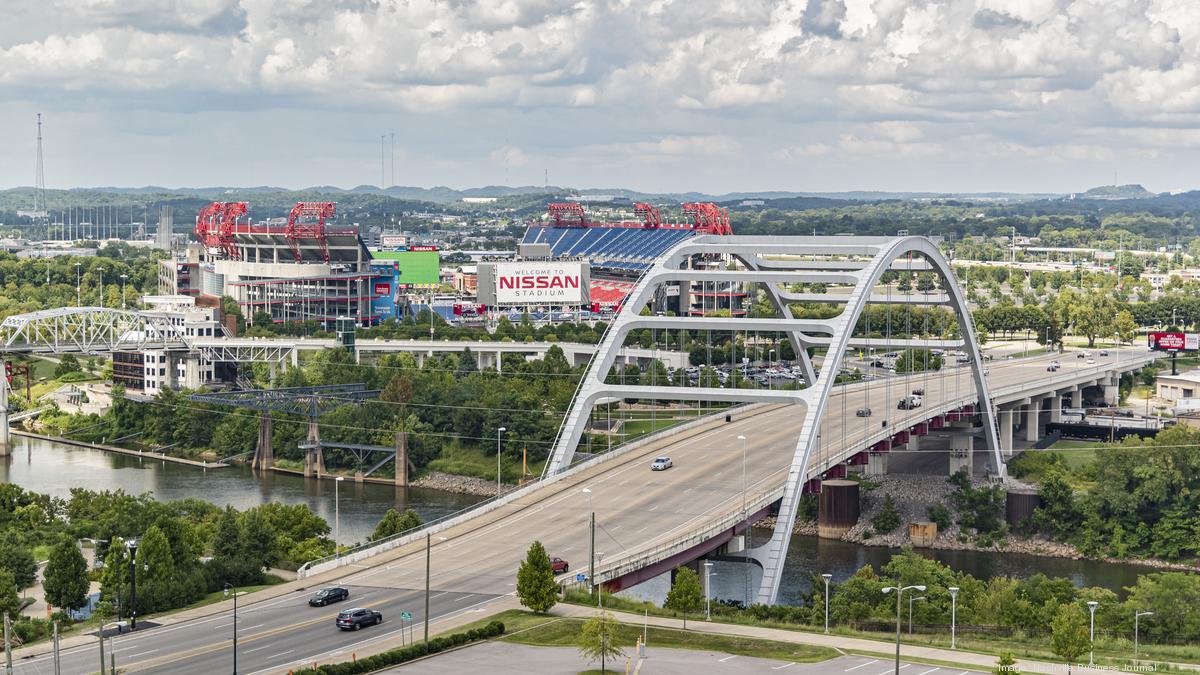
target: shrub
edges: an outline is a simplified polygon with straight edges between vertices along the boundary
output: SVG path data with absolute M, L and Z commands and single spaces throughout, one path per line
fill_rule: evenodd
M 355 661 L 321 665 L 315 669 L 301 669 L 293 671 L 293 675 L 356 675 L 372 672 L 475 641 L 498 636 L 504 634 L 505 626 L 501 621 L 492 621 L 486 627 L 434 638 L 426 643 L 418 643 L 405 647 L 391 650 Z
M 876 532 L 883 534 L 889 533 L 895 530 L 900 524 L 900 516 L 890 495 L 887 495 L 880 511 L 873 517 L 871 522 L 873 527 Z

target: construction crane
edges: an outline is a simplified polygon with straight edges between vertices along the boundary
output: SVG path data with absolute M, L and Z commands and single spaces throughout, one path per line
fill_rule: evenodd
M 234 235 L 238 219 L 246 215 L 248 210 L 248 204 L 244 202 L 213 202 L 202 208 L 197 217 L 195 232 L 198 240 L 209 250 L 222 250 L 228 257 L 235 258 L 239 256 Z
M 684 203 L 683 208 L 684 215 L 691 218 L 693 228 L 709 234 L 722 235 L 733 235 L 727 210 L 712 203 Z
M 289 240 L 296 262 L 301 262 L 301 255 L 299 243 L 301 239 L 316 239 L 320 248 L 323 262 L 328 263 L 329 259 L 328 247 L 325 230 L 326 220 L 333 218 L 336 212 L 336 202 L 297 202 L 289 213 L 285 237 Z
M 549 216 L 554 222 L 554 227 L 587 227 L 586 215 L 582 204 L 573 202 L 567 202 L 563 203 L 548 203 L 547 212 Z
M 634 208 L 636 214 L 642 218 L 644 226 L 648 228 L 657 228 L 661 227 L 663 223 L 660 211 L 658 207 L 647 203 L 635 203 Z

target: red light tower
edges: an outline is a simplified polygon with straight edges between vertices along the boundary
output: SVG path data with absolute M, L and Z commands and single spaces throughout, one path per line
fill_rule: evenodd
M 568 202 L 566 203 L 549 203 L 547 209 L 547 213 L 554 222 L 554 227 L 587 227 L 586 215 L 583 206 L 578 203 Z
M 645 227 L 650 228 L 656 228 L 661 227 L 663 222 L 659 208 L 653 205 L 646 203 L 635 203 L 634 208 L 636 214 L 642 218 Z
M 213 202 L 201 209 L 197 217 L 195 232 L 196 237 L 206 248 L 223 250 L 229 258 L 238 258 L 238 253 L 234 237 L 238 218 L 245 216 L 248 210 L 248 204 L 244 202 Z
M 709 234 L 724 235 L 733 235 L 727 210 L 712 203 L 684 203 L 683 208 L 684 214 L 692 219 L 693 228 Z
M 333 217 L 336 212 L 336 202 L 297 202 L 289 214 L 285 236 L 290 242 L 293 253 L 297 262 L 301 262 L 301 255 L 299 245 L 299 240 L 305 238 L 313 238 L 317 240 L 321 250 L 323 262 L 328 262 L 329 258 L 325 229 L 326 220 Z

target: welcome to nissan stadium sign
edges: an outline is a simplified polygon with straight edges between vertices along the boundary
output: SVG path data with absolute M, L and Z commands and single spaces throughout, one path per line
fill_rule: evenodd
M 589 270 L 587 264 L 581 261 L 558 262 L 552 261 L 520 261 L 508 262 L 483 263 L 478 267 L 479 276 L 480 302 L 487 305 L 519 305 L 576 306 L 588 303 Z M 483 297 L 494 293 L 494 297 Z

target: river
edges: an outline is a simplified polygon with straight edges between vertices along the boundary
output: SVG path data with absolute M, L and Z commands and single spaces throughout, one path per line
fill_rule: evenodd
M 207 470 L 179 464 L 143 459 L 23 437 L 13 436 L 13 455 L 0 462 L 0 482 L 9 482 L 37 492 L 65 498 L 73 486 L 97 490 L 122 490 L 132 494 L 151 492 L 160 500 L 195 498 L 243 509 L 272 501 L 291 504 L 304 503 L 333 526 L 335 483 L 276 473 L 255 474 L 246 465 Z M 1123 595 L 1123 588 L 1134 584 L 1138 574 L 1153 571 L 1143 566 L 989 551 L 928 551 L 922 553 L 981 579 L 996 575 L 1024 577 L 1040 572 L 1053 577 L 1067 577 L 1080 586 L 1101 586 Z M 421 488 L 397 488 L 387 485 L 357 484 L 347 479 L 339 487 L 340 542 L 348 544 L 365 540 L 388 508 L 412 508 L 427 520 L 466 508 L 483 498 Z M 880 569 L 894 550 L 808 536 L 795 536 L 791 544 L 781 590 L 781 602 L 796 604 L 808 590 L 810 574 L 831 573 L 835 582 L 844 580 L 867 563 Z M 746 568 L 741 562 L 717 561 L 711 569 L 714 598 L 743 599 L 747 589 Z M 666 574 L 625 592 L 630 595 L 662 602 L 670 581 Z M 770 537 L 769 530 L 755 530 L 756 543 Z M 755 576 L 750 583 L 758 583 L 758 570 L 750 566 Z

